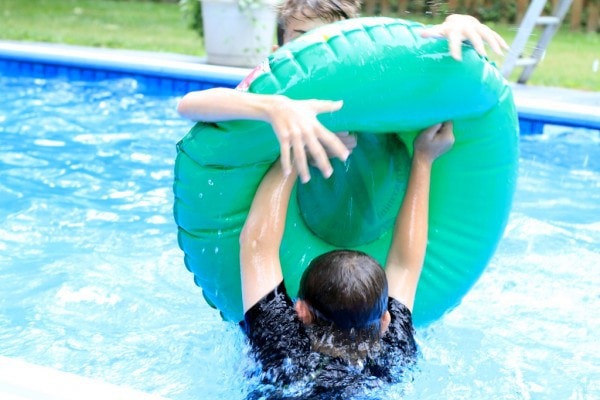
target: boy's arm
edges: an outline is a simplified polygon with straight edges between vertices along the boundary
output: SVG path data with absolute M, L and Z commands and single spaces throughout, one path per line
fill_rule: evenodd
M 240 255 L 243 307 L 245 312 L 247 311 L 272 290 L 283 280 L 279 252 L 285 226 L 287 212 L 290 196 L 297 177 L 295 171 L 288 175 L 284 174 L 280 163 L 275 162 L 264 177 L 255 196 L 248 216 L 240 235 Z
M 385 268 L 388 281 L 389 295 L 404 304 L 408 309 L 412 311 L 417 286 L 424 261 L 427 242 L 430 181 L 431 167 L 435 159 L 450 149 L 454 141 L 452 123 L 446 122 L 424 130 L 414 141 L 414 152 L 407 190 L 396 220 L 392 241 Z
M 215 88 L 206 90 L 187 93 L 181 100 L 178 106 L 178 112 L 184 117 L 195 121 L 216 122 L 244 119 L 265 121 L 271 124 L 280 144 L 281 154 L 281 164 L 286 175 L 292 172 L 292 161 L 303 182 L 310 180 L 307 158 L 307 152 L 315 166 L 317 166 L 325 177 L 329 177 L 333 171 L 328 155 L 345 161 L 349 154 L 348 150 L 336 135 L 324 127 L 317 119 L 317 114 L 338 111 L 344 103 L 324 100 L 294 100 L 282 95 L 270 95 L 250 93 L 226 88 Z
M 453 58 L 459 61 L 462 59 L 462 41 L 469 40 L 477 52 L 486 57 L 485 42 L 489 45 L 496 54 L 503 55 L 502 50 L 508 50 L 509 47 L 505 40 L 496 32 L 475 18 L 468 15 L 452 14 L 447 17 L 442 24 L 435 25 L 424 30 L 421 34 L 422 37 L 444 37 L 448 40 L 450 52 Z

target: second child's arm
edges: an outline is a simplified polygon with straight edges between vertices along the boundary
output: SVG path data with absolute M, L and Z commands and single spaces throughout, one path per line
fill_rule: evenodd
M 347 149 L 337 136 L 322 125 L 317 118 L 318 114 L 337 111 L 342 107 L 342 101 L 313 100 L 294 100 L 282 95 L 270 95 L 250 93 L 226 88 L 215 88 L 201 91 L 190 92 L 182 98 L 178 106 L 178 112 L 184 117 L 195 121 L 216 122 L 245 119 L 265 121 L 272 126 L 280 145 L 282 167 L 285 174 L 291 174 L 293 164 L 303 182 L 310 180 L 307 159 L 307 153 L 325 177 L 329 177 L 333 171 L 328 155 L 345 161 L 349 154 Z
M 295 171 L 288 175 L 284 175 L 280 163 L 275 162 L 262 180 L 253 200 L 250 211 L 240 235 L 240 256 L 243 306 L 245 312 L 277 286 L 283 279 L 279 253 L 284 231 L 289 201 L 296 178 Z
M 240 119 L 261 120 L 266 120 L 269 109 L 275 101 L 275 96 L 269 96 L 245 92 L 227 88 L 213 88 L 205 90 L 190 92 L 183 97 L 179 103 L 177 110 L 182 117 L 196 121 L 217 122 Z
M 414 152 L 407 189 L 395 224 L 392 242 L 385 267 L 389 289 L 389 295 L 404 304 L 412 312 L 418 282 L 424 261 L 427 243 L 429 202 L 431 168 L 434 161 L 453 146 L 454 138 L 452 128 L 452 123 L 448 122 L 443 124 L 439 124 L 425 130 L 414 140 Z

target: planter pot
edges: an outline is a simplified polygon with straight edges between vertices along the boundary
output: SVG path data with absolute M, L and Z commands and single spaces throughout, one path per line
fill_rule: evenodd
M 202 12 L 205 47 L 207 58 L 207 63 L 212 64 L 241 67 L 253 67 L 259 64 L 272 50 L 274 41 L 276 22 L 275 0 L 265 0 L 263 4 L 256 6 L 239 9 L 238 0 L 200 0 L 202 4 Z

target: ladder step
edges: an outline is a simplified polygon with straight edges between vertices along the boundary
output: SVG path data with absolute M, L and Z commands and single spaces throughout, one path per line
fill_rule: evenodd
M 539 25 L 556 25 L 560 24 L 560 20 L 558 17 L 552 16 L 541 16 L 537 18 L 536 23 Z
M 519 66 L 527 66 L 534 65 L 538 63 L 538 60 L 534 58 L 521 58 L 516 61 L 516 65 Z

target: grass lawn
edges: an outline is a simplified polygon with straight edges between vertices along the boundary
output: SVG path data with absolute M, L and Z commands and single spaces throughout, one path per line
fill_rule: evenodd
M 130 49 L 198 55 L 203 55 L 204 51 L 201 38 L 187 26 L 187 22 L 177 3 L 167 3 L 127 0 L 3 0 L 0 4 L 0 39 L 51 42 L 100 47 Z M 542 63 L 537 67 L 528 83 L 534 85 L 555 86 L 600 91 L 600 34 L 575 33 L 563 28 L 553 40 Z M 498 24 L 492 25 L 510 44 L 516 33 L 516 27 Z M 498 64 L 502 64 L 502 58 L 489 55 Z
M 198 55 L 204 54 L 202 39 L 192 30 L 188 28 L 186 20 L 177 3 L 161 3 L 140 1 L 96 0 L 0 0 L 0 39 L 61 43 L 100 47 L 143 50 Z
M 546 50 L 546 54 L 541 63 L 537 66 L 528 82 L 533 85 L 567 87 L 595 91 L 600 91 L 600 33 L 571 32 L 568 28 L 564 27 L 556 35 Z M 504 37 L 510 45 L 516 33 L 517 27 L 513 26 L 491 25 L 494 29 Z M 516 81 L 522 69 L 517 67 L 511 77 L 511 81 Z M 502 58 L 490 54 L 490 58 L 496 61 L 499 66 L 502 62 Z M 536 37 L 528 43 L 529 49 L 533 49 L 537 41 Z

